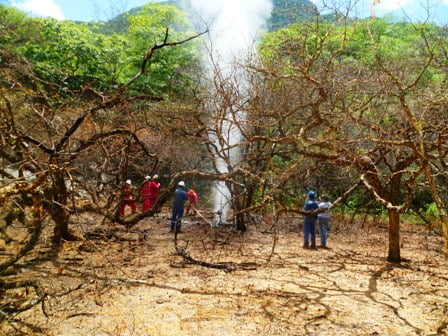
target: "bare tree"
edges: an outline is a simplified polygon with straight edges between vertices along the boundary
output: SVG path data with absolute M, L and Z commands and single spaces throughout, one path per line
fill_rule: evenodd
M 442 74 L 444 70 L 435 61 L 436 50 L 442 45 L 434 36 L 439 36 L 432 26 L 414 26 L 421 36 L 418 42 L 422 47 L 417 55 L 410 55 L 406 59 L 384 58 L 377 44 L 376 32 L 372 29 L 369 33 L 371 39 L 369 43 L 374 58 L 369 61 L 349 56 L 352 38 L 356 38 L 357 29 L 336 25 L 322 25 L 318 20 L 313 24 L 304 24 L 293 38 L 287 38 L 275 49 L 277 54 L 269 63 L 251 66 L 252 70 L 264 78 L 253 101 L 251 123 L 259 130 L 246 139 L 253 147 L 266 143 L 288 157 L 282 168 L 286 175 L 307 160 L 323 161 L 356 173 L 363 184 L 387 210 L 389 215 L 389 261 L 397 262 L 401 260 L 400 252 L 399 215 L 408 209 L 415 190 L 422 179 L 427 180 L 435 196 L 438 186 L 432 180 L 434 164 L 444 162 L 446 141 L 444 133 L 446 122 L 442 114 L 441 105 L 436 103 L 445 101 L 442 95 L 434 95 L 434 82 L 424 80 L 429 68 L 435 68 Z M 437 109 L 437 118 L 427 111 Z M 443 201 L 436 202 L 441 206 Z
M 132 127 L 132 123 L 117 127 L 112 116 L 117 113 L 132 120 L 132 114 L 127 113 L 130 99 L 126 95 L 127 88 L 144 73 L 154 54 L 159 49 L 177 46 L 198 37 L 201 33 L 181 41 L 168 41 L 170 31 L 166 30 L 164 40 L 148 49 L 138 74 L 115 92 L 108 94 L 100 94 L 86 87 L 79 96 L 89 95 L 94 97 L 94 102 L 82 103 L 81 99 L 75 105 L 70 101 L 64 101 L 56 85 L 41 80 L 35 73 L 32 66 L 19 57 L 6 51 L 1 53 L 2 62 L 0 68 L 1 85 L 0 90 L 0 161 L 0 198 L 3 208 L 0 224 L 1 238 L 9 242 L 20 238 L 20 248 L 0 264 L 0 274 L 4 275 L 36 246 L 45 223 L 50 219 L 54 222 L 54 242 L 78 239 L 69 229 L 69 220 L 73 212 L 85 209 L 106 213 L 112 211 L 111 218 L 118 217 L 115 204 L 117 195 L 115 188 L 108 187 L 111 176 L 119 186 L 125 172 L 131 167 L 130 159 L 132 155 L 145 156 L 153 165 L 157 164 L 157 158 L 141 138 L 141 127 Z M 24 288 L 33 298 L 26 295 L 13 302 L 0 302 L 0 321 L 12 322 L 15 315 L 45 301 L 46 295 L 35 281 L 2 281 L 0 283 L 0 290 L 2 294 L 11 289 Z M 8 228 L 18 225 L 25 230 L 24 237 L 8 237 Z M 91 200 L 84 206 L 79 206 L 77 199 L 90 194 Z

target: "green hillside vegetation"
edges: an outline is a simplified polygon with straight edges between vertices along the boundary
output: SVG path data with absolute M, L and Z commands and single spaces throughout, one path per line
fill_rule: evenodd
M 126 24 L 118 32 L 103 32 L 104 23 L 77 23 L 69 21 L 57 21 L 53 19 L 27 18 L 16 10 L 2 7 L 4 28 L 16 21 L 20 29 L 11 36 L 4 36 L 2 44 L 9 47 L 32 63 L 40 76 L 47 81 L 57 83 L 67 93 L 87 85 L 103 91 L 112 88 L 129 80 L 139 69 L 143 55 L 153 44 L 163 40 L 166 28 L 170 29 L 170 40 L 180 40 L 192 34 L 191 25 L 186 15 L 176 7 L 159 4 L 148 4 L 135 11 L 135 15 L 126 14 Z M 151 65 L 152 69 L 150 76 L 142 78 L 134 90 L 156 96 L 173 93 L 180 94 L 186 88 L 191 74 L 184 69 L 195 70 L 198 56 L 195 44 L 191 42 L 189 46 L 184 46 L 164 52 L 156 56 Z M 17 42 L 25 37 L 27 42 L 14 43 L 13 37 L 22 31 L 24 35 L 15 37 Z
M 318 11 L 316 6 L 312 2 L 308 0 L 273 0 L 273 10 L 270 18 L 267 25 L 269 31 L 275 31 L 281 28 L 284 28 L 298 21 L 306 21 L 311 20 L 318 15 Z
M 312 19 L 318 14 L 316 6 L 310 0 L 275 0 L 273 3 L 273 11 L 267 23 L 267 29 L 270 31 L 274 31 L 281 28 L 284 28 L 300 20 L 308 20 Z M 126 12 L 115 17 L 107 21 L 99 22 L 92 22 L 80 23 L 85 25 L 95 32 L 104 34 L 123 33 L 127 31 L 129 24 L 128 17 L 135 15 L 140 11 L 142 7 L 135 7 Z M 166 1 L 161 1 L 158 3 L 174 6 L 182 10 L 184 10 L 188 3 L 181 0 L 170 0 Z M 326 16 L 331 17 L 331 15 Z
M 192 34 L 192 25 L 187 16 L 180 8 L 181 1 L 166 1 L 159 3 L 149 3 L 142 7 L 134 8 L 106 22 L 83 22 L 57 21 L 53 19 L 26 18 L 16 10 L 2 7 L 5 19 L 4 25 L 15 16 L 22 16 L 21 20 L 35 30 L 27 33 L 27 43 L 17 46 L 16 51 L 34 64 L 37 72 L 46 80 L 57 83 L 67 92 L 78 90 L 85 84 L 103 91 L 125 82 L 137 68 L 146 48 L 156 41 L 162 38 L 166 28 L 170 28 L 170 38 L 179 39 Z M 190 85 L 191 78 L 197 73 L 199 58 L 194 42 L 189 46 L 163 53 L 153 60 L 151 76 L 141 79 L 135 90 L 142 90 L 153 96 L 157 96 L 171 93 L 182 94 Z M 308 0 L 290 1 L 279 0 L 274 2 L 274 11 L 268 23 L 269 29 L 274 30 L 288 25 L 299 19 L 306 19 L 315 15 L 315 6 Z

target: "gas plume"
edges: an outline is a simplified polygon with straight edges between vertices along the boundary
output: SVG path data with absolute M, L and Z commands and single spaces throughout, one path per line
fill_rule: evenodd
M 236 64 L 247 55 L 255 52 L 254 46 L 258 34 L 271 14 L 272 6 L 271 0 L 192 0 L 190 9 L 195 17 L 199 17 L 209 27 L 209 41 L 207 45 L 208 52 L 204 61 L 205 68 L 208 72 L 209 80 L 215 83 L 207 86 L 211 88 L 216 87 L 216 80 L 219 81 L 218 86 L 232 88 L 237 92 L 238 96 L 235 106 L 226 106 L 224 102 L 218 98 L 214 101 L 209 102 L 211 121 L 216 129 L 208 135 L 214 144 L 213 148 L 215 152 L 215 166 L 220 173 L 228 173 L 237 166 L 240 160 L 240 151 L 237 144 L 241 141 L 240 125 L 244 122 L 246 114 L 241 108 L 242 104 L 238 104 L 244 99 L 247 83 L 244 78 L 243 71 L 237 68 Z M 215 184 L 214 197 L 215 225 L 226 221 L 230 202 L 231 192 L 223 181 Z M 219 95 L 210 91 L 210 97 L 219 97 Z

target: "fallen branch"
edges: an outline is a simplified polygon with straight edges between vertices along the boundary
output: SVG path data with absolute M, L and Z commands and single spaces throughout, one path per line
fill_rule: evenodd
M 245 262 L 241 263 L 225 262 L 212 263 L 200 260 L 197 260 L 190 256 L 188 252 L 186 251 L 186 247 L 182 247 L 178 246 L 177 241 L 177 231 L 174 238 L 175 246 L 177 255 L 182 256 L 188 263 L 210 268 L 218 269 L 222 270 L 226 272 L 232 272 L 238 269 L 245 270 L 256 270 L 259 264 L 252 262 Z
M 194 264 L 210 268 L 220 269 L 225 271 L 226 272 L 231 272 L 236 270 L 236 265 L 233 263 L 228 262 L 216 263 L 211 263 L 194 259 L 187 253 L 185 249 L 181 247 L 177 247 L 176 250 L 177 254 L 181 256 L 187 261 L 192 264 Z

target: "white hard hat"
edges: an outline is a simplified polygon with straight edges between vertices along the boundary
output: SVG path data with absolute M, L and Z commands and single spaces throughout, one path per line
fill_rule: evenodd
M 125 183 L 131 185 L 132 183 L 133 182 L 129 179 L 127 179 Z
M 146 180 L 152 178 L 148 175 L 146 175 L 144 179 Z
M 160 177 L 156 174 L 151 178 L 156 179 L 158 179 Z
M 180 181 L 178 184 L 178 186 L 185 187 L 185 182 L 184 181 Z

